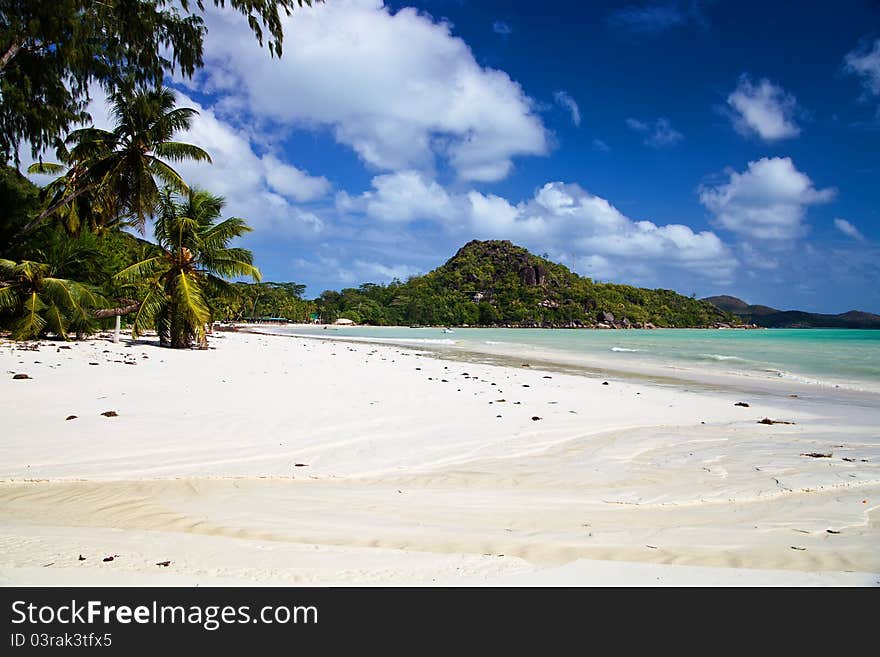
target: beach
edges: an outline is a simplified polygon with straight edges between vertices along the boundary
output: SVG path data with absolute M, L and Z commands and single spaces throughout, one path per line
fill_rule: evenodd
M 703 385 L 521 362 L 472 362 L 421 347 L 224 331 L 210 337 L 210 351 L 162 350 L 154 339 L 0 344 L 0 583 L 20 585 L 106 584 L 503 585 L 875 585 L 880 584 L 880 406 L 869 391 L 854 400 L 789 381 Z M 766 418 L 787 424 L 760 424 Z

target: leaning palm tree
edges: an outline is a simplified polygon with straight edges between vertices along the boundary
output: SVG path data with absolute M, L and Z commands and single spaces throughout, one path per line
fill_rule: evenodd
M 101 299 L 98 293 L 90 286 L 70 280 L 53 276 L 53 267 L 48 264 L 30 261 L 16 262 L 0 258 L 0 312 L 8 317 L 12 338 L 18 340 L 36 339 L 48 333 L 54 334 L 66 340 L 72 332 L 78 339 L 96 330 L 96 322 L 93 311 Z
M 60 197 L 54 197 L 47 208 L 24 228 L 22 232 L 30 230 L 48 216 L 73 203 L 79 196 L 100 190 L 102 198 L 112 205 L 108 211 L 117 218 L 126 218 L 143 233 L 147 217 L 152 216 L 160 195 L 160 183 L 184 194 L 188 188 L 180 175 L 167 163 L 189 160 L 211 162 L 209 154 L 195 145 L 173 141 L 174 134 L 189 127 L 197 111 L 191 108 L 176 108 L 175 92 L 168 88 L 146 91 L 124 87 L 109 96 L 115 127 L 109 131 L 92 127 L 73 131 L 65 141 L 70 150 L 63 152 L 64 164 L 70 167 Z M 52 173 L 57 167 L 40 164 L 43 171 Z
M 253 255 L 248 249 L 229 247 L 231 240 L 251 230 L 242 219 L 233 217 L 218 222 L 224 203 L 223 198 L 198 189 L 190 189 L 183 197 L 166 188 L 160 195 L 155 223 L 155 238 L 162 252 L 132 265 L 117 274 L 116 279 L 122 283 L 132 285 L 140 294 L 142 300 L 133 320 L 132 333 L 134 338 L 153 327 L 158 331 L 161 345 L 176 348 L 191 348 L 195 342 L 202 348 L 206 343 L 205 325 L 212 318 L 206 297 L 211 293 L 233 290 L 235 286 L 223 279 L 234 277 L 250 277 L 258 282 L 262 278 L 259 270 L 253 266 Z
M 61 228 L 70 236 L 79 237 L 84 231 L 98 234 L 107 230 L 117 227 L 121 219 L 116 198 L 109 194 L 105 187 L 93 183 L 87 162 L 74 161 L 66 144 L 60 143 L 55 152 L 60 163 L 37 162 L 28 167 L 28 173 L 48 175 L 63 174 L 42 188 L 42 194 L 50 208 L 54 208 L 54 216 Z

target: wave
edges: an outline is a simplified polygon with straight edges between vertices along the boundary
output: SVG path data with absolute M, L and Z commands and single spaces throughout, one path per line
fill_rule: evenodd
M 699 354 L 700 357 L 718 361 L 745 361 L 745 359 L 739 357 L 717 354 Z
M 630 348 L 620 347 L 612 347 L 610 350 L 613 352 L 639 352 L 643 350 Z
M 487 340 L 488 341 L 484 341 L 484 344 L 491 345 L 500 345 L 505 344 L 504 342 Z
M 393 338 L 391 339 L 377 338 L 377 340 L 387 341 L 397 343 L 407 343 L 430 344 L 436 344 L 453 345 L 457 343 L 455 340 L 449 339 L 426 339 L 404 338 Z

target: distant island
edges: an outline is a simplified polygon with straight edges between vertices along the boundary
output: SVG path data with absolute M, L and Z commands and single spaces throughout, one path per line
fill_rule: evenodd
M 710 303 L 723 310 L 734 314 L 743 322 L 769 328 L 838 328 L 861 329 L 880 329 L 880 315 L 855 310 L 835 315 L 814 313 L 795 310 L 784 311 L 762 305 L 751 305 L 736 297 L 725 295 L 708 297 L 702 300 Z

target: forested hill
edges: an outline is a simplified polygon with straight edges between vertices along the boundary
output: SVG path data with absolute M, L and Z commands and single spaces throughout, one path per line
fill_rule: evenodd
M 570 327 L 590 326 L 631 327 L 650 325 L 661 327 L 700 327 L 739 323 L 735 316 L 706 302 L 686 297 L 670 290 L 652 290 L 617 284 L 597 283 L 574 273 L 564 266 L 534 255 L 508 241 L 474 241 L 465 245 L 446 263 L 428 274 L 388 285 L 365 284 L 359 288 L 325 292 L 316 301 L 323 320 L 330 321 L 342 317 L 369 324 Z
M 853 310 L 848 312 L 835 315 L 792 310 L 785 311 L 761 305 L 751 305 L 735 297 L 723 295 L 704 299 L 721 309 L 729 311 L 741 318 L 743 321 L 770 328 L 837 328 L 880 329 L 880 315 Z

